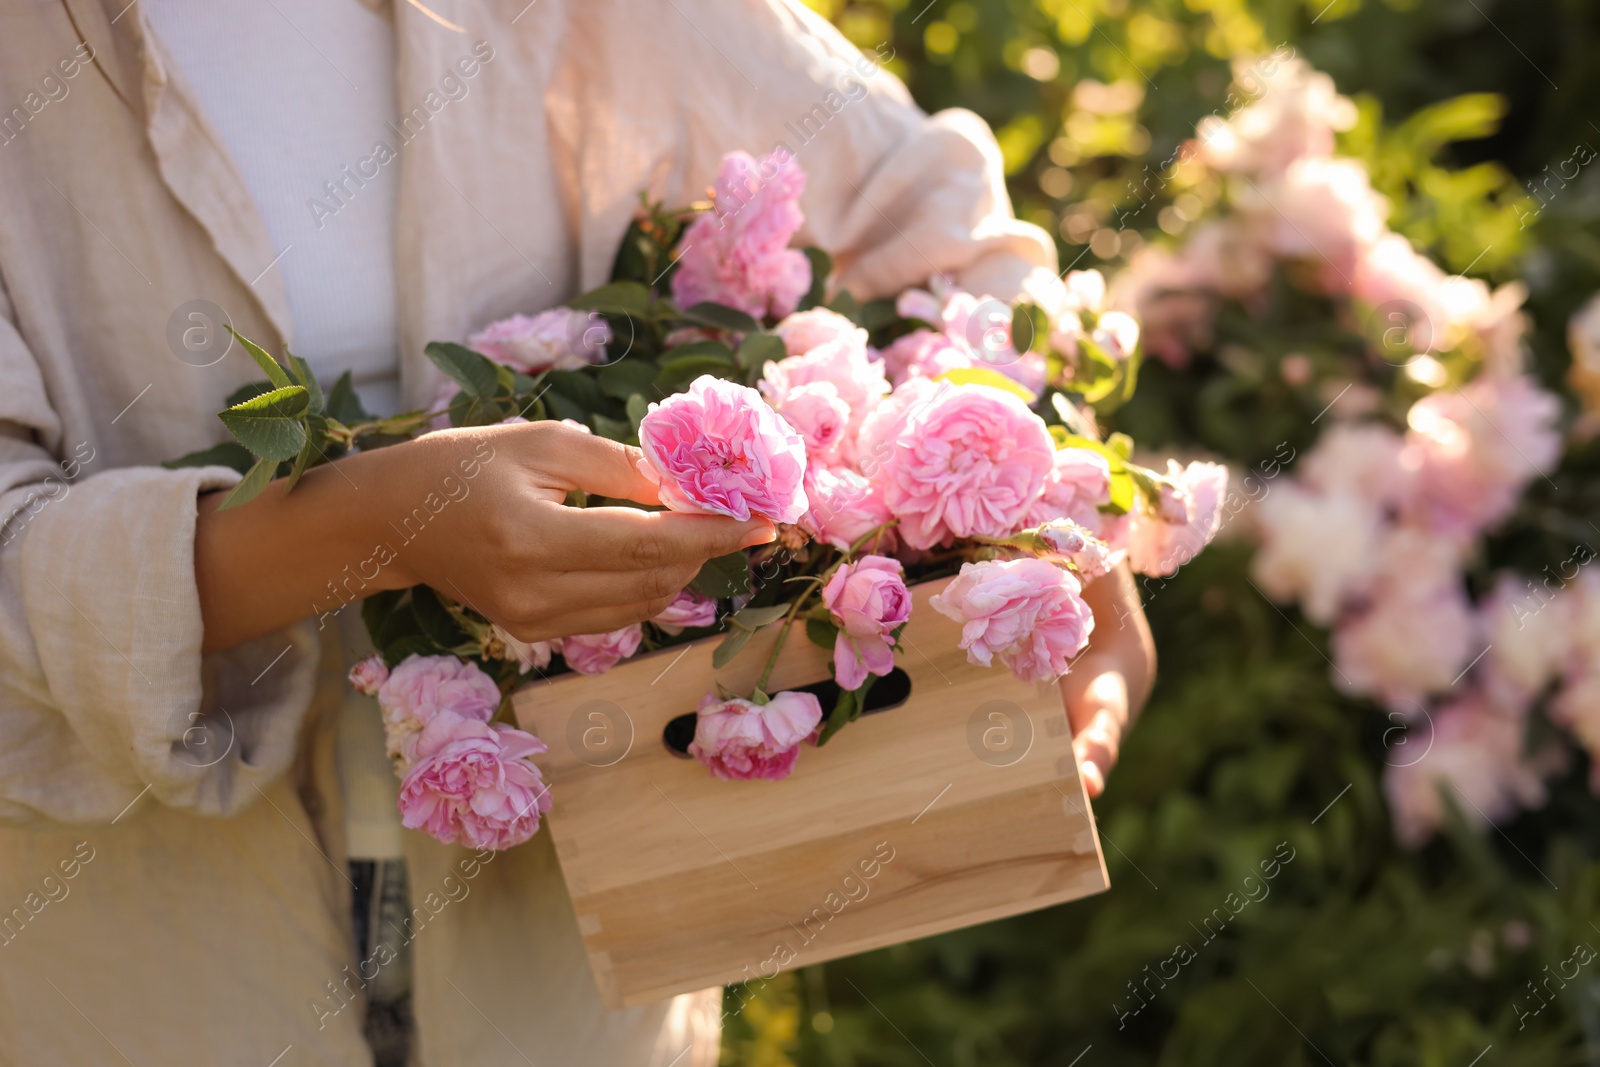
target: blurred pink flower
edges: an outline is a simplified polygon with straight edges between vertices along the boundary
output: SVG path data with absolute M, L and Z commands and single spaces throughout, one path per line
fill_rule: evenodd
M 719 699 L 715 693 L 708 693 L 700 702 L 694 739 L 687 751 L 708 768 L 714 777 L 733 780 L 783 779 L 793 772 L 801 742 L 811 735 L 822 720 L 822 710 L 816 697 L 810 693 L 785 691 L 774 694 L 766 705 L 740 698 Z
M 966 349 L 944 334 L 925 329 L 918 329 L 897 339 L 883 350 L 883 365 L 892 384 L 898 386 L 911 377 L 936 378 L 950 370 L 968 368 L 974 365 Z
M 1376 585 L 1376 594 L 1365 610 L 1341 622 L 1332 633 L 1332 644 L 1336 684 L 1350 693 L 1372 696 L 1390 707 L 1402 710 L 1417 707 L 1428 694 L 1447 691 L 1479 650 L 1473 646 L 1475 628 L 1471 607 L 1457 582 L 1434 587 L 1400 588 Z
M 671 282 L 674 298 L 681 308 L 708 301 L 736 308 L 759 319 L 771 316 L 781 318 L 792 313 L 813 282 L 810 264 L 803 252 L 787 247 L 805 220 L 798 201 L 806 186 L 806 175 L 788 152 L 779 148 L 758 162 L 745 152 L 732 152 L 723 157 L 715 189 L 715 209 L 696 218 L 686 229 L 680 241 L 680 258 Z
M 869 418 L 862 431 L 862 453 L 884 457 L 870 478 L 881 490 L 890 513 L 900 518 L 899 535 L 910 547 L 924 550 L 972 535 L 1003 537 L 1017 530 L 1040 495 L 1054 461 L 1055 447 L 1044 422 L 1015 395 L 987 387 L 910 379 Z
M 802 355 L 829 342 L 842 341 L 866 351 L 867 331 L 839 313 L 822 306 L 791 314 L 776 326 L 774 331 L 784 342 L 788 356 Z
M 368 696 L 376 696 L 382 685 L 387 681 L 390 672 L 381 655 L 375 653 L 353 664 L 348 673 L 348 681 L 356 691 Z
M 1442 533 L 1471 537 L 1492 527 L 1510 515 L 1526 483 L 1552 468 L 1560 456 L 1562 441 L 1557 425 L 1561 403 L 1523 374 L 1507 378 L 1484 375 L 1453 391 L 1430 394 L 1415 403 L 1408 415 L 1409 427 L 1403 460 L 1416 474 L 1416 491 L 1410 505 L 1429 527 Z
M 610 328 L 604 319 L 588 311 L 560 307 L 547 310 L 531 317 L 519 314 L 495 322 L 469 337 L 467 346 L 497 362 L 529 375 L 549 369 L 579 369 L 603 361 L 606 346 L 611 338 Z
M 728 515 L 743 521 L 759 514 L 776 523 L 795 523 L 806 511 L 807 503 L 802 483 L 807 464 L 804 440 L 764 402 L 756 391 L 709 375 L 695 379 L 688 390 L 651 405 L 639 428 L 642 472 L 659 487 L 661 499 L 673 511 Z
M 1258 502 L 1253 514 L 1261 544 L 1251 563 L 1251 576 L 1267 596 L 1284 603 L 1298 599 L 1307 618 L 1318 625 L 1330 625 L 1351 598 L 1366 588 L 1375 570 L 1381 518 L 1371 499 L 1343 492 L 1321 493 L 1286 480 Z
M 442 842 L 495 850 L 510 848 L 531 838 L 539 828 L 541 815 L 549 810 L 552 802 L 539 770 L 528 757 L 548 750 L 535 736 L 503 724 L 490 725 L 477 719 L 446 712 L 430 721 L 416 741 L 413 765 L 403 780 L 398 797 L 403 826 L 421 829 Z
M 711 627 L 717 620 L 717 601 L 685 588 L 664 611 L 649 621 L 668 634 L 677 635 L 687 628 Z
M 1297 471 L 1306 484 L 1327 493 L 1359 497 L 1375 508 L 1394 508 L 1413 493 L 1414 474 L 1402 463 L 1403 439 L 1396 432 L 1381 424 L 1335 422 L 1326 429 L 1300 462 Z
M 494 716 L 501 702 L 501 692 L 493 680 L 476 665 L 451 655 L 424 656 L 412 654 L 392 670 L 377 692 L 377 698 L 383 713 L 387 751 L 390 757 L 408 764 L 413 758 L 412 749 L 420 732 L 437 716 L 444 712 L 485 723 Z
M 884 677 L 893 669 L 894 630 L 909 620 L 912 606 L 901 563 L 883 556 L 867 555 L 854 562 L 841 565 L 822 590 L 822 600 L 839 629 L 834 652 L 835 677 L 840 687 L 847 690 L 858 689 L 870 674 Z
M 559 641 L 559 649 L 568 667 L 580 673 L 593 675 L 606 672 L 622 660 L 634 655 L 642 642 L 642 626 L 636 623 L 606 633 L 569 636 Z
M 1170 459 L 1167 477 L 1181 487 L 1187 522 L 1172 523 L 1139 508 L 1133 509 L 1130 533 L 1130 563 L 1137 573 L 1154 576 L 1170 576 L 1197 555 L 1217 533 L 1221 524 L 1221 509 L 1228 483 L 1228 468 L 1214 463 L 1195 461 L 1182 468 Z
M 1197 138 L 1201 159 L 1216 169 L 1233 172 L 1248 171 L 1266 175 L 1280 173 L 1298 158 L 1330 155 L 1335 148 L 1335 133 L 1353 128 L 1358 116 L 1353 102 L 1337 93 L 1332 77 L 1316 70 L 1298 56 L 1243 57 L 1235 61 L 1235 79 L 1243 98 L 1250 101 L 1227 118 L 1207 117 L 1198 125 Z
M 1386 231 L 1387 201 L 1371 187 L 1365 164 L 1353 159 L 1311 157 L 1294 161 L 1280 179 L 1258 193 L 1259 203 L 1250 203 L 1250 211 L 1268 231 L 1270 244 L 1276 255 L 1313 262 L 1321 271 L 1329 292 L 1349 292 L 1354 286 L 1357 261 Z
M 1523 757 L 1525 719 L 1494 710 L 1477 694 L 1470 694 L 1409 724 L 1392 728 L 1397 739 L 1404 730 L 1404 746 L 1391 745 L 1383 786 L 1391 809 L 1397 841 L 1406 847 L 1417 848 L 1445 823 L 1445 809 L 1438 790 L 1443 787 L 1459 799 L 1459 810 L 1469 824 L 1481 827 L 1509 819 L 1519 808 L 1542 804 L 1545 793 L 1539 762 Z
M 1082 585 L 1074 575 L 1043 559 L 1030 558 L 964 563 L 958 576 L 940 593 L 929 599 L 932 607 L 963 625 L 960 646 L 973 664 L 989 667 L 996 656 L 1026 682 L 1048 682 L 1067 672 L 1070 660 L 1083 650 L 1094 627 L 1094 615 L 1081 596 Z

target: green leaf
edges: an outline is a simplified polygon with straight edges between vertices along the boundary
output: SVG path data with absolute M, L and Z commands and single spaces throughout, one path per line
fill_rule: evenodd
M 648 311 L 652 297 L 649 287 L 638 281 L 617 281 L 593 290 L 567 302 L 568 307 L 584 310 L 591 310 L 620 315 L 641 316 Z
M 667 369 L 682 361 L 700 358 L 710 358 L 729 365 L 735 365 L 736 359 L 734 351 L 720 341 L 696 341 L 669 349 L 660 359 L 661 369 Z
M 635 394 L 626 400 L 626 411 L 636 437 L 643 419 L 648 412 L 648 404 L 643 395 Z
M 1030 302 L 1023 302 L 1014 307 L 1010 332 L 1012 347 L 1018 352 L 1045 352 L 1049 347 L 1051 328 L 1048 316 L 1043 309 Z
M 225 406 L 232 407 L 258 396 L 272 391 L 274 387 L 270 381 L 260 381 L 246 384 L 238 388 L 225 399 Z
M 611 398 L 625 401 L 634 395 L 648 392 L 659 369 L 648 361 L 635 359 L 624 359 L 600 369 L 595 375 L 601 392 Z
M 714 668 L 720 669 L 728 664 L 748 643 L 755 633 L 753 629 L 733 628 L 728 631 L 727 636 L 714 651 L 712 663 Z
M 411 609 L 422 634 L 440 648 L 449 649 L 469 640 L 469 635 L 462 628 L 434 590 L 426 586 L 417 586 L 412 589 Z
M 448 342 L 431 342 L 424 349 L 425 355 L 448 376 L 460 385 L 465 392 L 474 397 L 487 399 L 495 396 L 501 385 L 496 365 L 486 357 L 462 345 Z
M 787 352 L 783 339 L 775 334 L 760 332 L 747 335 L 741 343 L 735 355 L 735 360 L 739 366 L 748 370 L 759 370 L 767 361 L 777 361 L 786 357 Z
M 743 311 L 707 300 L 680 311 L 679 318 L 698 325 L 742 333 L 757 332 L 761 325 L 752 317 Z
M 220 413 L 219 418 L 240 443 L 257 456 L 274 461 L 291 459 L 305 446 L 307 435 L 304 419 L 309 399 L 306 387 L 291 385 L 254 398 Z
M 750 590 L 751 574 L 747 559 L 741 550 L 726 555 L 710 559 L 702 567 L 690 584 L 691 588 L 705 596 L 715 599 L 721 599 L 749 594 Z
M 1133 453 L 1134 443 L 1132 438 L 1125 433 L 1117 432 L 1110 435 L 1105 442 L 1105 446 L 1110 452 L 1119 457 L 1125 462 L 1130 461 Z
M 864 709 L 866 697 L 877 678 L 870 673 L 861 687 L 855 690 L 841 690 L 839 697 L 817 741 L 818 748 L 824 744 L 844 726 L 859 719 Z
M 1087 402 L 1094 404 L 1108 397 L 1122 385 L 1122 369 L 1120 363 L 1086 336 L 1081 336 L 1078 340 L 1079 351 L 1070 388 L 1084 397 Z
M 858 300 L 847 290 L 840 290 L 827 306 L 832 310 L 860 325 L 861 306 Z
M 741 611 L 728 617 L 728 622 L 733 626 L 756 631 L 784 617 L 792 606 L 787 603 L 764 607 L 747 607 Z
M 591 413 L 589 420 L 590 425 L 596 435 L 624 443 L 635 443 L 635 434 L 632 424 L 624 420 L 619 420 L 597 413 Z
M 694 380 L 706 374 L 724 378 L 732 376 L 737 369 L 731 361 L 708 355 L 669 358 L 662 361 L 662 368 L 651 386 L 663 394 L 670 394 L 685 391 Z
M 327 435 L 327 421 L 321 414 L 310 414 L 307 419 L 307 441 L 297 456 L 286 485 L 285 492 L 292 491 L 308 467 L 317 465 L 317 461 L 325 459 L 323 453 Z
M 839 628 L 829 620 L 814 618 L 806 618 L 806 633 L 809 640 L 814 644 L 830 652 L 834 651 Z
M 219 511 L 228 509 L 245 504 L 256 497 L 272 480 L 278 467 L 278 462 L 261 458 L 245 475 L 218 507 Z
M 383 625 L 388 618 L 399 606 L 405 594 L 405 590 L 385 590 L 368 597 L 362 602 L 361 613 L 364 625 L 375 647 L 377 647 Z
M 438 650 L 434 642 L 424 635 L 413 633 L 398 638 L 382 647 L 381 653 L 387 665 L 393 668 L 413 654 L 426 656 L 436 654 Z
M 286 349 L 286 354 L 290 362 L 290 368 L 299 384 L 305 386 L 308 392 L 308 410 L 314 414 L 320 414 L 324 411 L 325 399 L 322 389 L 313 372 L 305 360 Z
M 547 373 L 546 380 L 552 394 L 571 400 L 583 409 L 583 414 L 576 416 L 579 421 L 586 421 L 587 412 L 608 408 L 607 398 L 593 372 L 568 370 L 553 370 Z
M 329 417 L 347 426 L 372 420 L 373 416 L 364 409 L 354 388 L 350 371 L 345 371 L 339 377 L 327 395 L 323 412 Z
M 832 260 L 826 251 L 815 247 L 808 247 L 803 250 L 811 266 L 811 284 L 809 290 L 799 303 L 798 310 L 808 310 L 822 305 L 826 297 L 827 284 L 832 271 Z
M 988 367 L 970 367 L 952 369 L 938 376 L 938 380 L 945 380 L 957 385 L 982 385 L 1008 392 L 1020 398 L 1027 404 L 1032 405 L 1038 398 L 1034 393 L 1000 372 Z
M 230 467 L 241 474 L 246 474 L 255 463 L 255 457 L 242 445 L 234 441 L 226 441 L 208 448 L 189 453 L 177 459 L 165 461 L 160 465 L 167 469 L 173 469 L 212 466 Z
M 283 388 L 293 384 L 289 376 L 280 364 L 262 348 L 227 325 L 225 327 L 244 347 L 254 360 L 261 368 L 275 388 Z

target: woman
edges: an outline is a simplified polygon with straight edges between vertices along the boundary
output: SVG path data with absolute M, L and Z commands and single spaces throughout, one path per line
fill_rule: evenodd
M 649 616 L 708 557 L 772 538 L 764 523 L 560 506 L 569 487 L 650 502 L 625 448 L 551 424 L 450 431 L 315 470 L 296 491 L 219 513 L 217 499 L 238 477 L 223 468 L 160 469 L 159 462 L 221 440 L 215 411 L 258 371 L 220 328 L 225 322 L 274 351 L 291 344 L 325 380 L 351 369 L 370 405 L 423 406 L 439 385 L 420 348 L 516 311 L 532 312 L 601 282 L 642 188 L 672 204 L 697 197 L 726 150 L 789 147 L 809 173 L 804 240 L 835 250 L 839 283 L 865 298 L 949 273 L 971 290 L 1007 293 L 1030 267 L 1055 263 L 1046 235 L 1011 218 L 993 136 L 969 113 L 920 114 L 897 82 L 798 5 L 747 0 L 695 4 L 544 0 L 276 0 L 266 5 L 193 0 L 37 0 L 0 18 L 0 547 L 0 1062 L 67 1063 L 382 1063 L 708 1065 L 717 1061 L 719 991 L 612 1014 L 601 1009 L 547 838 L 480 858 L 395 827 L 374 705 L 349 694 L 342 677 L 360 639 L 353 598 L 422 581 L 456 593 L 525 638 L 597 631 Z M 1130 584 L 1121 574 L 1090 587 L 1101 633 L 1069 680 L 1072 726 L 1096 792 L 1149 677 L 1148 640 Z M 375 576 L 355 565 L 470 455 L 481 461 L 473 481 Z M 393 966 L 370 965 L 379 944 L 396 949 Z

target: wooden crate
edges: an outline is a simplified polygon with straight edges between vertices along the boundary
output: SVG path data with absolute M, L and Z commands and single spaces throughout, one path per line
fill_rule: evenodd
M 548 823 L 600 992 L 611 1007 L 630 1006 L 709 986 L 738 982 L 1069 901 L 1108 888 L 1107 874 L 1058 689 L 1021 683 L 1004 668 L 972 667 L 958 648 L 959 626 L 926 604 L 945 582 L 914 586 L 915 608 L 897 661 L 913 685 L 907 703 L 850 724 L 822 748 L 804 747 L 794 774 L 780 783 L 713 780 L 701 764 L 670 751 L 662 737 L 667 722 L 694 709 L 716 678 L 737 693 L 748 693 L 776 637 L 776 626 L 760 633 L 724 671 L 713 670 L 710 657 L 720 637 L 635 658 L 598 677 L 567 675 L 526 688 L 513 697 L 517 720 L 551 747 L 539 761 L 553 792 Z M 796 628 L 784 646 L 769 688 L 773 691 L 825 681 L 830 657 Z

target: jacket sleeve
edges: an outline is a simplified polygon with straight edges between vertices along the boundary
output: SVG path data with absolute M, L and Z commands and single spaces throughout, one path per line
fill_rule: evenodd
M 38 366 L 13 323 L 8 301 L 0 289 L 0 822 L 111 822 L 128 815 L 146 792 L 162 803 L 211 815 L 228 815 L 258 798 L 257 789 L 289 767 L 314 684 L 319 646 L 309 623 L 218 654 L 201 656 L 203 630 L 194 571 L 194 534 L 199 493 L 233 485 L 239 476 L 226 468 L 168 470 L 157 467 L 113 468 L 88 431 L 77 434 L 52 410 Z
M 855 48 L 824 20 L 793 0 L 728 0 L 640 5 L 617 0 L 590 0 L 568 55 L 574 55 L 571 95 L 586 96 L 592 109 L 571 135 L 602 146 L 595 158 L 631 160 L 652 144 L 658 156 L 650 185 L 672 205 L 703 197 L 725 153 L 739 148 L 759 157 L 782 145 L 794 155 L 809 177 L 802 203 L 807 222 L 798 239 L 828 250 L 834 259 L 838 284 L 863 299 L 891 295 L 941 272 L 971 291 L 1009 298 L 1031 268 L 1056 266 L 1055 244 L 1041 228 L 1015 219 L 1005 186 L 1001 154 L 988 124 L 969 111 L 954 108 L 929 116 L 916 107 L 902 83 L 881 65 L 893 55 L 887 43 L 874 53 Z M 672 129 L 673 142 L 662 144 L 660 125 Z M 608 138 L 595 132 L 607 124 L 619 128 Z

